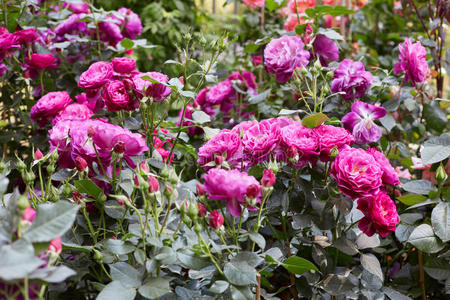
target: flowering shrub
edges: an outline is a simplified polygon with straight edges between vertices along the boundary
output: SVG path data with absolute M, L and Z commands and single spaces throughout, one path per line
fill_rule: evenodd
M 450 138 L 448 131 L 448 110 L 443 75 L 448 64 L 443 55 L 446 4 L 439 0 L 435 6 L 412 1 L 405 7 L 391 1 L 348 1 L 346 8 L 333 1 L 242 1 L 245 15 L 234 23 L 217 16 L 201 24 L 205 14 L 196 14 L 199 24 L 175 36 L 167 35 L 158 49 L 138 37 L 161 25 L 161 18 L 151 10 L 173 2 L 137 4 L 129 9 L 123 0 L 112 3 L 67 0 L 57 4 L 51 1 L 1 2 L 4 13 L 0 18 L 0 88 L 2 115 L 2 156 L 0 172 L 0 299 L 311 299 L 316 297 L 327 299 L 444 299 L 448 293 L 448 275 Z M 379 35 L 372 39 L 373 31 L 366 22 L 388 5 L 397 24 L 380 14 L 374 26 Z M 177 1 L 175 13 L 159 12 L 166 18 L 182 19 L 184 3 Z M 165 64 L 149 64 L 143 52 L 165 56 Z M 398 27 L 405 15 L 412 20 L 408 29 Z M 379 22 L 400 29 L 387 35 Z

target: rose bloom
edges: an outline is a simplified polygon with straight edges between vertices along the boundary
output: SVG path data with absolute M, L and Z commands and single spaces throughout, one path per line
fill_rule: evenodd
M 399 178 L 403 178 L 409 180 L 411 180 L 412 176 L 407 168 L 403 168 L 398 166 L 396 168 L 395 166 L 395 171 L 397 174 Z
M 330 157 L 330 150 L 336 147 L 338 151 L 346 145 L 350 146 L 355 142 L 354 138 L 347 130 L 343 128 L 330 125 L 321 125 L 313 129 L 313 130 L 317 137 L 318 142 L 318 146 L 320 153 L 320 157 L 322 161 L 329 161 Z
M 345 128 L 351 132 L 355 138 L 357 144 L 362 145 L 368 143 L 377 142 L 382 136 L 382 129 L 373 122 L 377 119 L 384 117 L 386 114 L 386 109 L 380 106 L 372 105 L 359 101 L 355 101 L 352 105 L 351 112 L 347 113 L 341 120 Z
M 206 170 L 208 170 L 213 167 L 206 164 L 214 161 L 216 156 L 220 156 L 224 158 L 224 161 L 228 162 L 232 166 L 236 167 L 240 165 L 243 155 L 243 148 L 241 139 L 239 133 L 225 129 L 223 129 L 215 136 L 199 148 L 198 154 L 198 158 L 197 162 Z
M 307 158 L 312 155 L 317 154 L 318 142 L 317 137 L 314 133 L 312 129 L 302 126 L 298 121 L 293 124 L 282 128 L 280 137 L 282 145 L 285 147 L 286 151 L 292 146 L 296 148 L 301 158 Z
M 257 66 L 262 64 L 262 57 L 258 55 L 259 56 L 253 56 L 252 58 L 252 62 L 253 66 Z
M 302 17 L 300 17 L 300 24 L 298 22 L 298 18 L 296 14 L 292 14 L 290 15 L 289 15 L 285 22 L 283 26 L 283 29 L 289 32 L 295 32 L 295 28 L 297 25 L 302 25 L 307 23 L 311 23 L 314 21 L 312 20 L 306 20 Z
M 136 109 L 139 105 L 137 101 L 133 101 L 134 97 L 130 96 L 123 82 L 119 80 L 115 80 L 108 82 L 103 90 L 103 99 L 108 111 L 113 112 L 124 110 L 132 111 Z
M 383 171 L 380 166 L 371 154 L 362 149 L 352 148 L 349 147 L 339 152 L 332 165 L 330 172 L 336 181 L 339 188 L 343 193 L 353 199 L 371 196 L 377 192 L 382 184 Z
M 90 119 L 90 118 L 93 114 L 93 112 L 89 107 L 84 104 L 74 103 L 72 103 L 67 106 L 63 111 L 59 112 L 57 116 L 51 121 L 53 125 L 62 120 L 85 120 Z
M 298 10 L 298 13 L 303 13 L 309 8 L 314 8 L 315 6 L 315 0 L 289 0 L 288 6 L 291 12 L 291 13 L 296 14 Z M 297 5 L 297 9 L 296 7 Z
M 382 179 L 383 183 L 386 184 L 395 185 L 399 185 L 400 183 L 397 173 L 383 153 L 380 152 L 374 148 L 369 148 L 368 150 L 367 148 L 367 153 L 371 154 L 383 172 Z
M 369 236 L 372 236 L 375 232 L 379 233 L 381 237 L 386 237 L 390 232 L 396 230 L 396 226 L 399 222 L 399 218 L 395 204 L 388 195 L 381 191 L 376 194 L 358 199 L 358 203 L 357 208 L 363 212 L 364 216 L 359 222 L 358 225 L 359 229 Z
M 118 43 L 123 40 L 124 36 L 122 35 L 120 26 L 113 21 L 109 20 L 104 22 L 99 22 L 98 25 L 99 35 L 102 42 L 108 43 L 114 46 Z
M 421 45 L 420 40 L 413 44 L 411 38 L 407 38 L 404 43 L 399 44 L 399 52 L 400 50 L 399 59 L 401 60 L 394 65 L 394 73 L 397 74 L 405 72 L 405 76 L 404 80 L 406 84 L 409 79 L 414 87 L 418 83 L 422 83 L 426 78 L 429 72 L 429 69 L 426 58 L 426 49 Z
M 158 72 L 149 72 L 145 73 L 140 73 L 134 76 L 132 80 L 134 84 L 134 91 L 140 95 L 144 94 L 149 97 L 152 97 L 154 102 L 161 102 L 165 100 L 172 92 L 171 88 L 165 85 L 161 84 L 162 83 L 168 83 L 169 79 L 168 76 Z M 152 83 L 151 81 L 141 78 L 147 76 L 161 83 Z
M 328 66 L 329 61 L 335 61 L 339 60 L 339 50 L 337 45 L 335 42 L 324 35 L 320 34 L 318 34 L 315 38 L 313 45 L 314 53 L 319 57 L 320 61 L 323 66 Z
M 80 21 L 78 21 L 82 19 L 87 15 L 83 14 L 72 14 L 65 20 L 60 23 L 54 28 L 54 33 L 58 36 L 63 38 L 65 34 L 76 35 L 83 33 L 83 34 L 87 34 L 88 32 L 87 26 L 86 22 Z
M 78 86 L 85 89 L 96 89 L 101 87 L 111 80 L 113 76 L 113 68 L 111 63 L 101 61 L 91 64 L 87 71 L 83 72 L 80 77 L 78 82 Z
M 211 88 L 210 89 L 206 96 L 206 101 L 211 104 L 219 104 L 229 99 L 229 98 L 233 98 L 235 94 L 233 88 L 232 83 L 229 79 L 224 81 L 220 82 Z
M 372 81 L 373 75 L 369 72 L 365 71 L 364 65 L 360 62 L 355 62 L 349 59 L 345 59 L 341 61 L 338 68 L 335 72 L 331 87 L 333 93 L 341 92 L 345 92 L 345 94 L 341 94 L 341 97 L 345 100 L 351 100 L 362 97 L 367 89 L 370 85 Z
M 307 65 L 310 56 L 309 52 L 303 49 L 303 43 L 299 37 L 295 36 L 286 36 L 286 35 L 277 39 L 273 39 L 266 47 L 264 51 L 264 56 L 265 66 L 268 73 L 275 73 L 277 82 L 287 82 L 291 77 L 295 69 L 298 67 L 300 68 Z
M 227 79 L 231 81 L 233 80 L 238 81 L 242 84 L 238 85 L 245 91 L 248 89 L 256 89 L 257 86 L 256 81 L 256 76 L 252 73 L 244 70 L 243 72 L 236 71 L 229 75 Z
M 242 139 L 242 142 L 244 146 L 244 152 L 246 160 L 250 160 L 251 164 L 256 164 L 263 161 L 267 160 L 272 151 L 278 146 L 280 134 L 280 127 L 278 123 L 268 120 L 264 120 L 260 122 L 256 122 L 249 127 L 244 131 L 244 135 Z
M 49 123 L 59 112 L 63 110 L 73 101 L 70 97 L 68 93 L 64 91 L 59 91 L 55 92 L 50 92 L 45 95 L 38 100 L 36 104 L 32 107 L 30 112 L 32 121 L 38 122 L 41 127 L 42 127 Z
M 193 117 L 193 113 L 195 110 L 192 104 L 190 103 L 186 106 L 184 118 L 183 120 L 183 124 L 181 124 L 181 121 L 183 112 L 183 108 L 180 109 L 178 116 L 177 126 L 180 127 L 181 125 L 187 127 L 188 132 L 187 132 L 189 136 L 194 136 L 199 135 L 203 133 L 203 129 L 200 127 L 195 126 L 195 124 L 191 121 Z
M 260 189 L 261 189 L 259 182 L 252 176 L 249 176 L 247 173 L 236 170 L 229 170 L 212 168 L 208 172 L 208 173 L 203 176 L 205 181 L 204 186 L 206 192 L 211 199 L 222 200 L 227 201 L 227 208 L 231 215 L 235 217 L 240 217 L 242 210 L 241 205 L 245 205 L 246 201 L 245 197 L 249 186 L 254 185 Z M 260 196 L 260 191 L 256 199 L 258 200 Z
M 113 68 L 114 71 L 118 73 L 124 73 L 128 74 L 135 70 L 136 66 L 136 61 L 130 58 L 126 57 L 121 57 L 119 58 L 113 58 L 112 62 Z
M 30 57 L 25 57 L 25 60 L 28 66 L 34 69 L 45 69 L 56 68 L 59 66 L 57 62 L 57 58 L 55 57 L 51 54 L 40 54 L 34 53 L 29 56 Z
M 141 34 L 143 29 L 142 23 L 139 17 L 139 16 L 129 9 L 124 7 L 117 10 L 118 13 L 122 15 L 124 18 L 123 35 L 128 38 L 134 40 L 137 36 Z
M 17 38 L 17 40 L 20 44 L 29 43 L 33 42 L 38 38 L 36 29 L 32 28 L 29 29 L 21 30 L 14 33 L 14 34 Z
M 264 7 L 265 3 L 265 0 L 243 0 L 243 3 L 248 7 L 252 9 L 254 9 L 258 7 Z
M 82 13 L 90 13 L 89 5 L 87 3 L 83 2 L 72 3 L 66 4 L 68 3 L 63 2 L 63 7 L 67 7 L 66 6 L 75 13 L 79 14 Z

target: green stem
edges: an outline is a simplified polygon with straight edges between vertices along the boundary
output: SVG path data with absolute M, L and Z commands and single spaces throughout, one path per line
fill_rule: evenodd
M 97 235 L 94 230 L 91 222 L 85 207 L 82 207 L 82 212 L 85 219 L 88 225 L 88 227 L 90 234 L 94 241 L 94 244 L 98 243 L 97 242 Z
M 166 211 L 161 228 L 159 234 L 160 235 L 162 234 L 167 222 L 168 216 L 170 212 L 170 208 L 172 203 L 172 196 L 170 196 L 168 200 L 167 207 L 166 206 Z
M 267 199 L 269 199 L 271 194 L 272 194 L 272 190 L 270 190 L 264 197 L 261 203 L 260 209 L 259 209 L 258 213 L 257 222 L 254 227 L 254 232 L 257 233 L 261 225 L 260 223 L 261 221 L 262 212 L 264 208 L 265 202 L 266 204 Z M 254 241 L 252 247 L 252 252 L 254 251 L 256 243 Z
M 44 188 L 44 186 L 41 167 L 41 163 L 38 163 L 38 171 L 40 183 L 41 190 L 41 194 L 42 200 L 45 200 L 46 192 Z

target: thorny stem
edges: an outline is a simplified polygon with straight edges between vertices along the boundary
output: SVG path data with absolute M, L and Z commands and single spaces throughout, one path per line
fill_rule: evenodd
M 418 250 L 418 254 L 419 272 L 419 282 L 422 293 L 422 300 L 426 300 L 426 295 L 425 282 L 424 273 L 423 262 L 423 258 L 422 251 Z

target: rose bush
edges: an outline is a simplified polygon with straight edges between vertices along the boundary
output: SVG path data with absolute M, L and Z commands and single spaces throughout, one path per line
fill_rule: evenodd
M 219 14 L 211 18 L 191 1 L 138 2 L 129 0 L 93 1 L 4 1 L 0 18 L 0 91 L 2 158 L 0 162 L 0 299 L 421 299 L 445 299 L 449 293 L 449 175 L 448 91 L 444 83 L 448 60 L 444 50 L 448 5 L 443 1 L 346 1 L 345 8 L 334 1 L 233 1 L 242 17 L 234 19 Z

